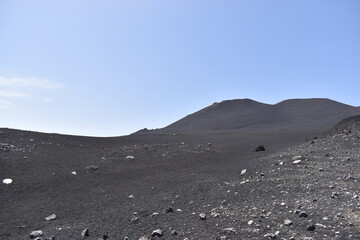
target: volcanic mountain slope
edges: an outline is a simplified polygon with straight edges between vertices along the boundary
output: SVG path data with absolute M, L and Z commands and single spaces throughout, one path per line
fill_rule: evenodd
M 274 105 L 266 104 L 247 99 L 229 100 L 214 104 L 177 121 L 164 128 L 152 130 L 140 130 L 135 134 L 169 134 L 173 133 L 198 134 L 239 130 L 272 130 L 292 128 L 307 129 L 322 127 L 329 128 L 340 120 L 350 116 L 360 114 L 360 107 L 354 107 L 331 100 L 327 99 L 313 98 L 315 99 L 293 99 L 283 101 Z
M 290 239 L 301 240 L 360 239 L 359 151 L 360 137 L 357 132 L 333 135 L 308 141 L 303 140 L 317 135 L 324 130 L 311 131 L 295 130 L 259 132 L 239 132 L 208 135 L 135 135 L 117 138 L 96 138 L 78 137 L 0 129 L 0 179 L 11 178 L 12 184 L 0 184 L 0 239 L 28 239 L 32 231 L 41 230 L 43 235 L 39 239 L 86 239 L 90 240 L 107 239 L 154 240 L 158 239 L 217 240 L 221 239 L 234 240 Z M 266 152 L 253 152 L 256 144 L 265 144 Z M 81 234 L 86 228 L 90 236 L 82 238 Z M 45 218 L 53 214 L 57 216 L 48 222 Z
M 340 133 L 350 133 L 355 132 L 359 133 L 360 131 L 360 115 L 356 115 L 345 119 L 340 122 L 334 126 L 334 127 L 327 131 L 325 135 L 329 136 Z

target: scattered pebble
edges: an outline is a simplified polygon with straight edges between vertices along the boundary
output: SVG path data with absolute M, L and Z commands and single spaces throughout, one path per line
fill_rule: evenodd
M 88 236 L 89 236 L 89 232 L 88 228 L 85 228 L 81 233 L 81 234 L 83 237 Z
M 37 231 L 32 231 L 30 234 L 30 238 L 35 238 L 39 237 L 43 235 L 43 232 L 40 230 L 35 230 Z
M 226 228 L 222 230 L 224 233 L 228 234 L 232 233 L 236 233 L 236 229 L 231 227 L 227 228 Z
M 206 214 L 205 213 L 201 213 L 200 212 L 199 217 L 201 220 L 205 220 L 206 218 Z
M 314 231 L 316 228 L 317 227 L 313 224 L 311 224 L 307 226 L 307 231 Z
M 287 219 L 284 221 L 284 225 L 289 226 L 293 225 L 293 222 L 291 220 Z
M 8 178 L 4 179 L 3 179 L 2 183 L 5 184 L 10 184 L 14 181 L 12 179 Z
M 48 216 L 44 219 L 47 221 L 55 220 L 56 219 L 56 215 L 54 214 L 52 214 Z
M 160 237 L 164 234 L 162 234 L 162 230 L 161 229 L 157 229 L 153 231 L 151 235 L 153 237 Z

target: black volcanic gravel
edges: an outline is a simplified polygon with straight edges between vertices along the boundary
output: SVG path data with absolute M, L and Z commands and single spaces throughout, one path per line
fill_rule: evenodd
M 305 142 L 301 139 L 312 137 L 322 131 L 285 133 L 277 132 L 269 133 L 197 136 L 133 136 L 121 138 L 89 138 L 35 133 L 1 129 L 0 142 L 6 144 L 0 151 L 1 163 L 0 178 L 13 178 L 13 184 L 0 184 L 0 239 L 28 239 L 31 231 L 42 230 L 44 239 L 54 236 L 58 239 L 148 239 L 330 239 L 360 239 L 360 190 L 358 181 L 360 177 L 360 134 L 340 134 Z M 266 152 L 254 152 L 254 147 L 264 143 Z M 51 214 L 56 214 L 56 219 L 48 222 L 44 219 Z M 84 229 L 88 229 L 88 238 L 81 235 Z M 291 224 L 284 225 L 285 220 L 290 220 Z M 207 218 L 200 219 L 202 212 Z M 248 170 L 241 175 L 243 169 Z

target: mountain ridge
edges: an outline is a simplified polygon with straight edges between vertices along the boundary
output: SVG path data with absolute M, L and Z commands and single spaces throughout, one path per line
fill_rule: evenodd
M 163 128 L 151 130 L 145 129 L 140 130 L 133 134 L 204 134 L 217 132 L 221 132 L 245 130 L 275 130 L 285 128 L 303 128 L 305 129 L 317 127 L 330 127 L 346 117 L 360 114 L 360 107 L 356 107 L 339 102 L 326 98 L 307 98 L 289 99 L 281 101 L 275 104 L 267 104 L 246 98 L 242 99 L 225 100 L 215 103 L 186 116 Z

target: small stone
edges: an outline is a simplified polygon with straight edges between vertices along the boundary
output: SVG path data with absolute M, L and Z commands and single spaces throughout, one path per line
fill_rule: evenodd
M 252 225 L 254 221 L 253 220 L 249 220 L 247 223 L 248 225 Z
M 77 175 L 77 172 L 76 171 L 72 171 L 71 174 L 76 175 Z
M 129 198 L 130 199 L 134 199 L 134 195 L 129 195 L 128 199 Z
M 329 197 L 334 198 L 335 198 L 341 194 L 337 192 L 332 192 L 331 196 Z
M 47 221 L 55 220 L 56 219 L 56 215 L 54 214 L 52 214 L 48 216 L 44 219 Z
M 317 227 L 313 224 L 311 224 L 307 226 L 307 231 L 314 231 L 316 228 Z
M 200 212 L 199 217 L 201 220 L 205 220 L 206 218 L 206 217 L 205 213 L 201 213 Z
M 88 228 L 85 228 L 81 233 L 81 234 L 83 237 L 88 236 L 89 236 L 89 232 Z
M 264 235 L 265 238 L 272 239 L 276 239 L 276 235 L 272 233 L 268 233 Z
M 12 179 L 8 178 L 5 179 L 1 182 L 4 184 L 10 184 L 14 181 Z
M 91 165 L 85 168 L 88 170 L 94 170 L 94 171 L 98 169 L 99 168 L 95 165 Z
M 125 235 L 124 240 L 128 240 L 130 239 L 126 236 Z
M 259 145 L 259 146 L 255 148 L 256 153 L 257 152 L 261 151 L 265 151 L 265 149 L 264 145 Z
M 141 220 L 139 218 L 134 216 L 130 221 L 132 223 L 137 223 Z
M 243 169 L 240 174 L 240 175 L 244 175 L 247 171 L 247 169 Z
M 292 161 L 299 160 L 304 160 L 304 157 L 300 155 L 297 155 L 293 157 L 292 160 Z
M 179 234 L 178 233 L 176 230 L 172 230 L 170 234 L 175 236 Z
M 134 160 L 135 158 L 136 157 L 130 155 L 125 158 L 127 159 Z
M 300 212 L 299 215 L 299 217 L 305 217 L 303 218 L 308 217 L 308 214 L 305 212 Z
M 173 212 L 173 209 L 170 205 L 166 210 L 167 213 L 169 213 Z
M 43 235 L 43 232 L 40 230 L 35 230 L 37 231 L 32 231 L 30 234 L 30 238 L 34 238 L 39 237 Z
M 296 160 L 292 162 L 294 163 L 292 164 L 298 164 L 303 160 Z
M 152 237 L 156 237 L 154 236 L 159 237 L 160 237 L 164 234 L 162 234 L 162 230 L 161 229 L 157 229 L 153 231 L 151 235 Z
M 289 226 L 293 225 L 293 222 L 291 220 L 287 219 L 284 221 L 284 225 Z
M 151 214 L 151 217 L 154 217 L 159 215 L 159 213 L 157 212 L 155 212 Z
M 228 234 L 232 233 L 236 233 L 236 229 L 231 227 L 230 228 L 226 228 L 222 230 L 224 233 Z

